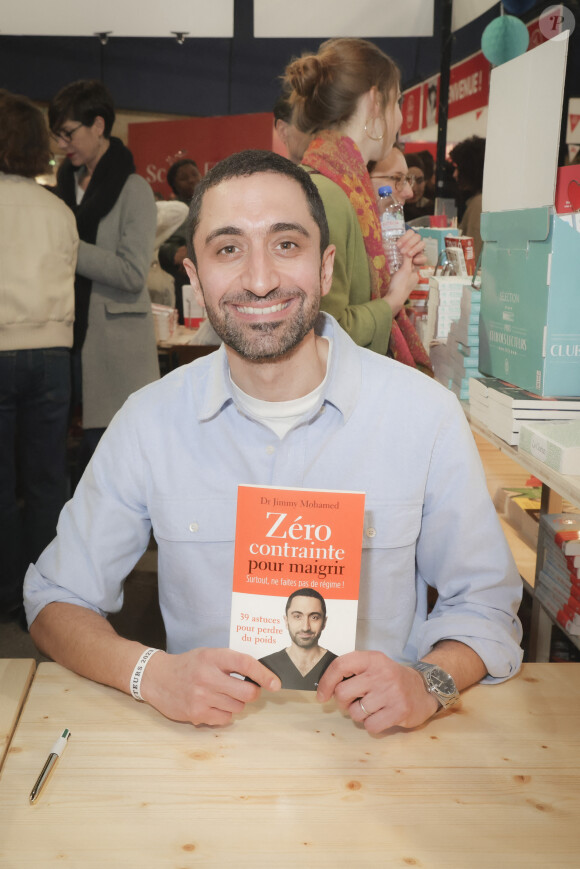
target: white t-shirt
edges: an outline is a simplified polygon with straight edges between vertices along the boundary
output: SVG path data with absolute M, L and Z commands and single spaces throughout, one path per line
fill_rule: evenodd
M 320 400 L 324 392 L 330 366 L 332 350 L 332 339 L 325 338 L 329 344 L 325 378 L 313 391 L 299 398 L 286 401 L 277 402 L 261 400 L 249 395 L 239 388 L 230 377 L 231 384 L 237 403 L 246 414 L 258 420 L 268 427 L 281 439 L 292 429 L 299 419 L 311 411 Z

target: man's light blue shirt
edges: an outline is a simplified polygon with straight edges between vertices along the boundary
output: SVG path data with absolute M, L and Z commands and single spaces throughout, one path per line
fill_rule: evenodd
M 415 662 L 442 639 L 456 639 L 473 648 L 485 662 L 491 682 L 514 675 L 521 663 L 521 628 L 516 615 L 523 587 L 492 504 L 473 438 L 456 396 L 420 372 L 356 346 L 332 318 L 322 313 L 317 324 L 318 333 L 333 336 L 333 350 L 325 393 L 316 407 L 280 440 L 269 428 L 239 410 L 233 398 L 225 348 L 181 368 L 132 395 L 110 424 L 74 496 L 61 513 L 56 538 L 26 574 L 25 599 L 29 624 L 49 602 L 60 601 L 87 607 L 105 615 L 122 607 L 124 580 L 148 545 L 151 526 L 158 545 L 159 598 L 167 635 L 167 651 L 176 653 L 202 646 L 228 646 L 237 486 L 243 484 L 365 491 L 365 521 L 356 648 L 380 650 L 400 662 Z M 437 588 L 438 600 L 432 613 L 427 612 L 427 585 Z

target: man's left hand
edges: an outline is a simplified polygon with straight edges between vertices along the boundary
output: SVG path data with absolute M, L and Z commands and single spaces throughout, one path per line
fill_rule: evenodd
M 369 733 L 377 734 L 393 726 L 412 728 L 422 724 L 439 709 L 439 703 L 427 690 L 422 676 L 410 667 L 399 664 L 378 651 L 350 652 L 337 658 L 328 667 L 320 680 L 316 698 L 322 703 L 334 697 L 339 707 L 350 715 L 355 722 L 362 723 Z

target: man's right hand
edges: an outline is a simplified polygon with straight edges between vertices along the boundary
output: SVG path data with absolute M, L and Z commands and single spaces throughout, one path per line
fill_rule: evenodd
M 278 691 L 281 687 L 280 680 L 267 668 L 249 655 L 227 649 L 200 648 L 181 654 L 175 655 L 159 652 L 151 658 L 143 675 L 140 691 L 143 699 L 167 717 L 173 720 L 190 722 L 194 724 L 223 725 L 230 723 L 233 715 L 242 711 L 246 703 L 256 701 L 260 695 L 260 686 L 270 691 Z M 252 680 L 248 682 L 231 675 L 237 673 Z

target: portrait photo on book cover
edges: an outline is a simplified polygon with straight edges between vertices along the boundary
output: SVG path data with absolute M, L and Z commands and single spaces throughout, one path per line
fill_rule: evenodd
M 305 588 L 294 591 L 288 598 L 285 607 L 284 622 L 291 642 L 281 650 L 259 658 L 260 662 L 270 669 L 280 678 L 283 688 L 310 690 L 315 690 L 322 675 L 331 662 L 338 656 L 321 645 L 321 637 L 327 623 L 327 605 L 323 596 L 316 589 Z
M 305 585 L 287 595 L 252 595 L 234 594 L 231 643 L 230 647 L 253 655 L 279 677 L 284 689 L 315 690 L 322 675 L 334 658 L 355 649 L 357 601 L 324 597 L 321 592 Z

